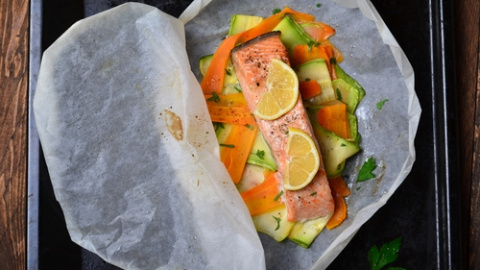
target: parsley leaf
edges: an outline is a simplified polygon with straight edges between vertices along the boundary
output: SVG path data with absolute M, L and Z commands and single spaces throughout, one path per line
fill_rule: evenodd
M 314 192 L 310 194 L 310 196 L 314 196 L 318 193 L 316 192 Z
M 278 201 L 279 199 L 283 194 L 283 190 L 281 190 L 276 196 L 274 199 L 274 201 Z
M 375 161 L 373 157 L 371 157 L 365 161 L 359 172 L 357 180 L 357 182 L 360 182 L 365 181 L 376 177 L 375 176 L 372 172 L 376 167 L 376 165 Z
M 257 150 L 256 154 L 255 155 L 259 157 L 259 158 L 263 160 L 264 159 L 265 151 L 263 150 Z
M 318 8 L 319 8 L 323 5 L 321 3 L 317 3 L 316 6 Z
M 219 145 L 223 147 L 231 148 L 235 148 L 235 145 L 231 144 L 226 144 L 220 143 Z
M 273 216 L 272 216 L 275 220 L 277 223 L 275 230 L 276 232 L 280 227 L 280 223 L 281 219 L 277 217 Z
M 239 86 L 235 85 L 234 88 L 238 93 L 242 93 L 242 90 Z
M 274 10 L 273 8 L 272 14 L 274 15 L 282 11 L 280 10 L 282 9 L 276 8 Z
M 216 103 L 220 102 L 219 101 L 219 97 L 216 92 L 213 91 L 212 93 L 212 97 L 208 98 L 207 101 L 214 101 Z
M 376 104 L 376 106 L 378 110 L 382 110 L 383 107 L 385 103 L 389 101 L 389 99 L 384 99 L 382 100 Z
M 341 91 L 337 88 L 336 90 L 337 98 L 339 101 L 342 101 L 342 96 Z
M 224 127 L 223 123 L 219 122 L 213 122 L 214 130 L 217 131 L 220 129 L 224 129 Z
M 226 74 L 229 76 L 233 75 L 232 74 L 230 69 L 225 69 Z
M 249 124 L 245 124 L 245 128 L 246 127 L 251 130 L 255 129 L 254 128 L 253 126 Z
M 368 253 L 368 258 L 370 265 L 370 270 L 379 270 L 388 264 L 393 262 L 397 259 L 400 248 L 401 247 L 402 239 L 403 238 L 399 237 L 390 242 L 385 244 L 381 246 L 380 251 L 376 245 L 372 246 Z

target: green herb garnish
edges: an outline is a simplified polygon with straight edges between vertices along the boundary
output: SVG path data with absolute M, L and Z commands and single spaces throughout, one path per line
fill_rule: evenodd
M 314 196 L 318 193 L 316 192 L 314 192 L 310 194 L 310 196 Z
M 238 93 L 242 93 L 242 89 L 239 87 L 235 85 L 234 88 Z
M 216 103 L 220 102 L 219 101 L 219 97 L 216 92 L 213 91 L 212 93 L 212 97 L 208 98 L 207 101 L 214 101 Z
M 341 147 L 345 147 L 346 145 L 347 144 L 341 143 Z
M 283 194 L 283 190 L 281 190 L 276 196 L 274 199 L 274 201 L 278 201 L 279 199 Z
M 272 14 L 274 15 L 282 11 L 280 10 L 282 9 L 276 8 L 272 10 Z
M 311 80 L 310 78 L 306 78 L 305 81 L 307 82 Z
M 275 230 L 276 232 L 280 227 L 280 223 L 281 219 L 277 217 L 273 216 L 272 216 L 275 220 L 277 224 Z
M 224 129 L 224 127 L 223 123 L 219 122 L 213 122 L 214 130 L 216 131 L 220 129 Z
M 265 151 L 263 150 L 257 150 L 256 154 L 254 155 L 256 155 L 261 159 L 263 160 L 264 159 Z
M 253 126 L 249 124 L 245 124 L 244 126 L 251 130 L 255 129 L 254 128 Z
M 389 101 L 389 99 L 384 99 L 382 100 L 376 104 L 376 106 L 378 110 L 382 110 L 383 107 L 385 103 Z
M 230 69 L 225 69 L 227 75 L 229 76 L 233 75 L 232 74 Z
M 231 144 L 226 144 L 220 143 L 219 145 L 223 147 L 231 148 L 235 148 L 235 145 Z
M 374 159 L 375 158 L 371 157 L 365 161 L 359 172 L 358 179 L 357 177 L 357 182 L 360 182 L 365 181 L 376 177 L 375 176 L 372 172 L 376 168 L 376 164 Z
M 342 96 L 341 91 L 337 88 L 336 90 L 337 98 L 339 101 L 342 101 Z
M 368 252 L 368 260 L 370 264 L 370 270 L 379 270 L 388 264 L 396 261 L 402 242 L 402 238 L 398 237 L 390 242 L 382 245 L 380 251 L 375 244 Z M 391 267 L 387 269 L 405 269 L 397 267 L 393 268 Z
M 319 8 L 323 5 L 321 3 L 317 3 L 316 6 L 318 8 Z
M 332 64 L 336 64 L 337 62 L 336 63 L 336 58 L 332 57 L 331 59 L 330 57 L 330 63 Z

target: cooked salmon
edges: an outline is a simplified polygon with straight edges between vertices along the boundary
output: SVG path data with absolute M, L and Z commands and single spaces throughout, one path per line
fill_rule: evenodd
M 266 82 L 270 63 L 274 58 L 279 59 L 289 64 L 288 52 L 280 39 L 280 32 L 271 32 L 248 41 L 232 50 L 231 57 L 234 68 L 250 111 L 254 112 L 261 97 L 268 89 Z M 326 216 L 334 211 L 334 203 L 322 161 L 319 170 L 310 184 L 304 188 L 296 191 L 285 190 L 282 196 L 287 208 L 289 221 L 303 221 Z M 283 190 L 283 181 L 286 169 L 287 153 L 288 128 L 293 127 L 303 130 L 312 137 L 319 148 L 314 136 L 310 122 L 300 97 L 294 108 L 279 118 L 272 120 L 266 120 L 256 117 L 257 124 L 270 148 L 277 163 L 277 169 L 276 175 L 280 185 L 280 189 Z

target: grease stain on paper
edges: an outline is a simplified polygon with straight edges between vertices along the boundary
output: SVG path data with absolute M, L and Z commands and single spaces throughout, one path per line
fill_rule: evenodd
M 181 141 L 183 140 L 184 136 L 182 124 L 182 120 L 178 115 L 173 112 L 169 110 L 164 110 L 165 116 L 165 121 L 167 129 L 176 140 Z

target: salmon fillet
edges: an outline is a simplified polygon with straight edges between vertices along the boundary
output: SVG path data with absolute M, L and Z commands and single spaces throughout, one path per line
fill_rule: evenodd
M 234 68 L 250 111 L 254 112 L 262 94 L 268 91 L 266 81 L 270 64 L 273 58 L 279 59 L 289 64 L 288 52 L 280 39 L 280 32 L 270 32 L 246 42 L 232 50 L 231 57 Z M 304 188 L 296 191 L 285 190 L 282 196 L 287 208 L 289 221 L 301 221 L 319 218 L 334 212 L 334 203 L 322 161 L 319 170 L 310 184 Z M 276 120 L 266 120 L 256 117 L 257 124 L 270 148 L 277 163 L 277 169 L 276 176 L 279 181 L 280 189 L 283 190 L 283 181 L 286 170 L 288 129 L 290 127 L 301 129 L 311 136 L 319 148 L 313 133 L 311 125 L 300 97 L 294 108 Z

